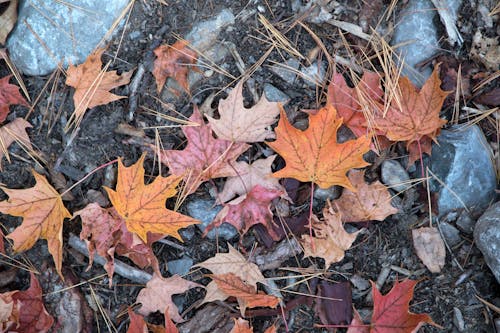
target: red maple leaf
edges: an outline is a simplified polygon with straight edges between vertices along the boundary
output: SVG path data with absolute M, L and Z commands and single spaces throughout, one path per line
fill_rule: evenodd
M 9 112 L 9 105 L 21 105 L 29 107 L 28 103 L 20 93 L 19 91 L 19 87 L 15 85 L 8 83 L 12 75 L 7 76 L 0 79 L 0 123 L 4 122 Z

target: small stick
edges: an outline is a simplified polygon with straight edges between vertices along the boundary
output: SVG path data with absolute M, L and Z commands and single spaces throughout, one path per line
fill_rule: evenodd
M 138 104 L 138 96 L 137 96 L 139 85 L 142 81 L 143 77 L 145 73 L 145 67 L 142 63 L 140 64 L 139 64 L 138 68 L 130 84 L 129 103 L 128 121 L 132 121 L 134 117 L 134 114 L 137 108 Z
M 148 273 L 126 264 L 117 259 L 114 259 L 114 272 L 119 275 L 132 281 L 136 283 L 145 284 L 152 278 L 152 275 Z M 71 234 L 68 243 L 71 247 L 80 253 L 89 258 L 88 250 L 86 244 L 75 235 Z M 94 258 L 94 262 L 104 266 L 107 260 L 95 253 Z

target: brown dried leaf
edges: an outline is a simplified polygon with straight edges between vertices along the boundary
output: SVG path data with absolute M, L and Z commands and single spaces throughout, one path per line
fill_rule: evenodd
M 431 273 L 439 273 L 444 266 L 445 265 L 446 251 L 445 245 L 441 237 L 438 229 L 433 227 L 424 227 L 412 230 L 413 243 L 418 257 L 419 257 Z
M 5 155 L 10 162 L 7 148 L 14 142 L 18 142 L 22 146 L 30 151 L 33 150 L 29 137 L 26 131 L 26 128 L 32 128 L 31 124 L 21 118 L 17 118 L 5 125 L 0 128 L 0 172 L 2 169 L 2 160 Z

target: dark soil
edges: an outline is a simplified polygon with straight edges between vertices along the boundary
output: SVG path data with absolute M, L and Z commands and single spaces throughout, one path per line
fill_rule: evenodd
M 116 34 L 103 58 L 104 63 L 118 55 L 110 68 L 128 72 L 142 63 L 147 69 L 138 89 L 138 106 L 131 120 L 129 100 L 125 99 L 88 111 L 73 140 L 63 129 L 73 110 L 72 90 L 64 84 L 63 75 L 52 81 L 43 89 L 51 77 L 22 77 L 32 98 L 39 101 L 27 119 L 34 127 L 28 133 L 43 163 L 37 163 L 15 144 L 10 150 L 12 162 L 3 161 L 0 182 L 10 188 L 27 188 L 33 186 L 32 168 L 45 174 L 53 184 L 63 176 L 62 190 L 79 181 L 95 168 L 119 157 L 128 165 L 138 160 L 143 152 L 142 146 L 128 136 L 117 132 L 118 125 L 126 123 L 136 128 L 165 125 L 169 122 L 144 113 L 145 108 L 167 112 L 158 101 L 155 82 L 151 73 L 154 48 L 163 43 L 171 44 L 176 41 L 174 34 L 184 36 L 189 32 L 193 24 L 216 15 L 224 8 L 229 8 L 236 16 L 244 10 L 257 9 L 246 20 L 238 19 L 232 30 L 223 32 L 219 39 L 234 43 L 245 64 L 250 68 L 270 47 L 262 41 L 264 29 L 258 20 L 259 11 L 306 56 L 318 46 L 311 35 L 297 23 L 299 16 L 288 1 L 252 1 L 245 3 L 234 1 L 170 1 L 166 6 L 157 1 L 136 1 L 128 25 Z M 381 222 L 366 224 L 367 230 L 361 235 L 342 261 L 327 268 L 321 259 L 297 257 L 284 262 L 281 266 L 301 268 L 303 273 L 317 273 L 315 277 L 292 288 L 295 293 L 283 293 L 288 306 L 285 314 L 289 332 L 327 332 L 324 328 L 314 328 L 322 323 L 314 306 L 319 281 L 342 282 L 355 275 L 375 282 L 384 271 L 390 270 L 381 292 L 389 291 L 395 280 L 410 278 L 419 280 L 410 311 L 417 313 L 428 313 L 443 330 L 427 325 L 420 332 L 456 332 L 453 322 L 455 307 L 461 310 L 466 326 L 465 332 L 494 332 L 496 314 L 478 300 L 477 296 L 500 307 L 500 292 L 498 284 L 486 265 L 470 234 L 462 234 L 462 242 L 448 251 L 445 268 L 438 274 L 431 274 L 416 255 L 412 244 L 411 229 L 428 224 L 426 191 L 420 185 L 394 199 L 401 212 Z M 88 331 L 112 331 L 103 319 L 103 313 L 107 314 L 118 332 L 125 332 L 129 324 L 125 309 L 134 303 L 141 287 L 115 274 L 113 287 L 109 288 L 103 268 L 96 264 L 87 272 L 87 260 L 65 244 L 70 234 L 80 234 L 80 220 L 65 222 L 64 231 L 65 254 L 63 264 L 68 285 L 83 283 L 74 289 L 86 305 Z M 274 50 L 252 76 L 257 92 L 261 95 L 264 83 L 270 83 L 292 97 L 286 107 L 290 119 L 295 122 L 306 117 L 298 110 L 316 108 L 324 102 L 326 82 L 323 86 L 311 87 L 299 79 L 293 83 L 284 81 L 269 70 L 270 64 L 283 61 L 282 54 Z M 460 50 L 444 43 L 440 61 L 456 61 L 470 64 L 475 73 L 489 71 L 477 60 L 470 57 L 473 33 L 479 28 L 485 36 L 493 37 L 499 35 L 495 28 L 482 27 L 483 19 L 474 0 L 465 0 L 459 21 L 464 43 Z M 198 263 L 228 249 L 224 242 L 213 242 L 203 238 L 199 230 L 192 226 L 195 236 L 183 243 L 184 251 L 161 243 L 154 244 L 154 250 L 160 261 L 164 276 L 170 275 L 165 269 L 167 261 L 181 258 L 185 253 Z M 72 197 L 65 205 L 72 213 L 92 201 L 92 189 L 105 195 L 102 185 L 114 186 L 116 168 L 116 164 L 91 175 L 71 191 Z M 241 316 L 233 303 L 195 307 L 204 296 L 204 291 L 194 289 L 176 298 L 186 322 L 185 327 L 202 311 L 218 307 L 224 310 L 218 332 L 227 332 L 228 324 L 223 322 Z M 211 93 L 231 84 L 231 78 L 215 74 L 191 87 L 192 95 L 182 94 L 172 102 L 175 109 L 189 117 L 193 104 L 201 104 Z M 30 250 L 21 254 L 12 254 L 14 259 L 30 262 L 40 273 L 44 292 L 50 293 L 57 278 L 44 241 L 40 241 Z M 306 23 L 324 44 L 329 53 L 350 57 L 342 43 L 337 29 L 325 24 L 319 25 Z M 286 331 L 281 311 L 267 312 L 250 312 L 250 320 L 256 332 L 262 332 L 271 324 L 278 323 L 280 332 Z M 338 2 L 338 19 L 358 24 L 367 12 L 363 1 L 347 1 Z M 255 245 L 261 251 L 273 250 L 263 245 L 261 231 L 253 230 L 242 239 L 234 238 L 231 243 L 243 252 L 250 253 Z M 380 156 L 370 156 L 375 165 L 367 169 L 370 182 L 379 178 L 381 161 L 386 158 L 405 158 L 404 146 L 394 146 Z M 163 146 L 181 149 L 185 143 L 179 127 L 159 130 Z M 363 292 L 353 288 L 353 304 L 368 320 L 372 304 L 369 289 Z M 30 274 L 15 267 L 15 276 L 11 281 L 0 285 L 0 292 L 26 288 Z M 366 46 L 363 41 L 347 34 L 346 38 L 357 60 L 363 59 L 361 52 Z M 498 131 L 486 119 L 480 123 L 489 140 L 498 143 Z M 1 222 L 10 233 L 22 220 L 3 215 Z M 240 74 L 230 54 L 223 62 L 226 70 L 237 78 Z M 289 271 L 275 269 L 263 272 L 267 278 L 298 275 Z M 59 301 L 52 293 L 43 298 L 50 313 L 54 313 Z M 27 116 L 27 107 L 13 107 L 9 119 Z M 151 154 L 146 163 L 147 175 L 159 174 Z M 300 196 L 293 206 L 307 210 L 309 205 L 307 196 Z M 12 261 L 0 261 L 0 277 L 5 278 Z M 196 272 L 185 277 L 201 283 L 209 282 Z M 191 196 L 208 196 L 208 186 L 203 185 Z M 114 90 L 117 95 L 130 95 L 129 86 L 123 86 Z M 148 318 L 149 322 L 163 324 L 163 317 L 158 314 Z M 0 77 L 7 75 L 8 70 L 3 61 L 0 65 Z M 320 51 L 302 63 L 325 57 Z M 146 136 L 154 142 L 155 131 L 146 129 Z M 223 90 L 215 99 L 213 105 L 227 94 Z M 276 282 L 281 288 L 291 281 L 287 279 Z M 101 313 L 94 304 L 97 297 L 103 308 Z M 404 6 L 402 1 L 395 6 L 395 14 Z M 309 184 L 301 184 L 301 191 L 307 193 Z M 131 32 L 138 32 L 140 37 L 129 39 Z M 252 151 L 256 155 L 264 145 L 256 146 Z M 318 214 L 323 204 L 317 203 L 314 208 Z M 492 89 L 494 82 L 481 91 L 486 92 Z M 283 161 L 277 160 L 275 167 L 279 168 Z M 251 103 L 250 95 L 246 92 L 247 102 Z M 132 264 L 126 257 L 119 260 Z M 389 5 L 381 1 L 382 9 Z M 443 116 L 452 114 L 446 109 Z

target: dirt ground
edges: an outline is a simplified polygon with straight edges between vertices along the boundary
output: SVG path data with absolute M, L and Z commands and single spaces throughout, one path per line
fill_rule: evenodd
M 234 43 L 244 63 L 250 67 L 270 48 L 262 39 L 264 30 L 258 19 L 259 12 L 289 39 L 300 53 L 306 56 L 304 63 L 324 58 L 311 34 L 298 24 L 299 13 L 293 11 L 290 1 L 194 1 L 169 1 L 166 6 L 157 1 L 136 1 L 126 27 L 116 33 L 103 59 L 104 63 L 118 54 L 110 69 L 121 71 L 133 70 L 141 63 L 147 70 L 137 90 L 138 106 L 130 120 L 130 101 L 126 99 L 92 109 L 86 114 L 74 139 L 62 129 L 73 111 L 72 90 L 64 84 L 64 77 L 59 77 L 43 90 L 50 77 L 23 77 L 30 96 L 39 100 L 27 120 L 34 126 L 29 132 L 31 140 L 45 163 L 42 169 L 15 144 L 12 148 L 12 163 L 4 162 L 0 182 L 10 188 L 26 188 L 35 184 L 31 172 L 33 168 L 48 175 L 52 183 L 63 175 L 61 188 L 69 187 L 95 168 L 121 156 L 127 165 L 138 160 L 144 150 L 132 137 L 116 132 L 120 123 L 139 128 L 170 124 L 145 112 L 146 108 L 168 113 L 158 99 L 155 82 L 151 73 L 154 48 L 163 43 L 173 44 L 176 35 L 183 36 L 189 32 L 194 23 L 217 15 L 223 8 L 229 8 L 235 14 L 237 22 L 230 31 L 224 31 L 218 39 Z M 342 261 L 325 270 L 322 259 L 304 258 L 300 255 L 283 263 L 280 268 L 264 271 L 266 277 L 292 277 L 292 272 L 281 268 L 295 268 L 304 273 L 318 273 L 315 277 L 293 289 L 295 293 L 285 293 L 285 303 L 297 305 L 288 307 L 285 314 L 290 332 L 327 332 L 314 326 L 322 323 L 314 309 L 314 298 L 297 294 L 314 295 L 321 280 L 344 282 L 356 275 L 364 281 L 381 279 L 381 274 L 388 273 L 381 291 L 388 292 L 395 280 L 407 277 L 421 281 L 416 288 L 411 308 L 412 312 L 429 314 L 443 329 L 425 325 L 419 332 L 454 332 L 454 308 L 460 308 L 468 332 L 494 332 L 494 319 L 499 316 L 482 304 L 477 296 L 500 307 L 500 288 L 473 242 L 472 235 L 461 234 L 461 242 L 448 252 L 444 269 L 438 274 L 429 273 L 416 255 L 412 245 L 411 230 L 428 222 L 426 190 L 417 186 L 394 199 L 401 211 L 382 222 L 366 224 L 367 230 L 358 239 Z M 133 304 L 141 287 L 119 276 L 110 290 L 102 267 L 96 264 L 86 272 L 87 260 L 66 245 L 70 234 L 79 235 L 81 225 L 77 219 L 64 224 L 65 252 L 63 266 L 71 284 L 83 283 L 76 290 L 87 302 L 88 331 L 126 331 L 127 324 L 126 307 Z M 282 54 L 275 49 L 252 75 L 256 91 L 261 95 L 264 83 L 270 83 L 292 98 L 285 107 L 293 123 L 306 118 L 299 110 L 316 108 L 324 102 L 326 82 L 321 86 L 312 87 L 300 79 L 293 83 L 284 81 L 270 71 L 271 64 L 283 61 Z M 442 42 L 443 50 L 438 61 L 460 61 L 486 73 L 485 66 L 470 56 L 473 35 L 479 27 L 490 38 L 498 35 L 494 28 L 481 27 L 483 19 L 474 0 L 465 0 L 458 22 L 465 42 L 459 50 Z M 192 227 L 195 236 L 182 244 L 184 251 L 158 242 L 153 249 L 161 262 L 164 275 L 168 275 L 165 264 L 188 253 L 196 264 L 228 249 L 224 241 L 216 242 L 202 238 L 199 230 Z M 183 94 L 173 101 L 173 108 L 188 117 L 191 113 L 193 104 L 202 104 L 211 93 L 231 84 L 231 78 L 216 73 L 193 86 L 191 96 Z M 102 185 L 113 186 L 115 165 L 95 173 L 71 191 L 72 197 L 65 205 L 72 212 L 82 208 L 91 200 L 92 190 L 104 193 Z M 39 241 L 34 248 L 14 258 L 29 261 L 44 274 L 39 278 L 49 291 L 55 275 L 51 268 L 53 264 L 44 242 Z M 304 22 L 325 45 L 329 53 L 350 57 L 343 44 L 337 28 L 324 24 L 318 25 Z M 364 1 L 338 1 L 337 19 L 357 24 L 368 14 Z M 206 306 L 195 307 L 203 297 L 203 291 L 194 289 L 178 297 L 186 325 Z M 380 162 L 388 158 L 400 158 L 405 155 L 403 146 L 394 146 L 379 156 L 372 155 L 366 177 L 371 181 L 380 179 Z M 256 333 L 277 322 L 280 332 L 285 332 L 281 311 L 267 313 L 260 311 L 249 317 Z M 25 288 L 29 279 L 28 273 L 0 262 L 0 277 L 15 269 L 15 277 L 0 286 L 0 292 Z M 255 245 L 261 251 L 270 251 L 276 244 L 263 245 L 262 232 L 254 230 L 241 239 L 235 237 L 231 243 L 235 246 L 244 246 L 249 253 Z M 185 144 L 180 129 L 175 127 L 158 130 L 164 147 L 182 148 Z M 364 290 L 353 288 L 353 306 L 368 318 L 372 307 L 369 289 Z M 300 183 L 298 199 L 293 205 L 297 214 L 308 209 L 308 199 L 309 185 Z M 347 41 L 352 47 L 352 56 L 359 61 L 368 46 L 360 39 L 347 34 Z M 479 123 L 490 141 L 497 142 L 498 131 L 485 120 Z M 229 55 L 221 62 L 225 69 L 237 78 L 240 74 L 233 58 Z M 210 306 L 226 309 L 224 320 L 239 316 L 239 310 L 218 304 Z M 18 226 L 20 219 L 3 216 L 2 221 L 8 229 Z M 151 154 L 146 163 L 147 174 L 159 174 Z M 49 293 L 44 299 L 49 312 L 53 311 L 58 301 Z M 10 118 L 27 116 L 26 107 L 14 107 Z M 206 282 L 198 272 L 185 276 L 200 283 Z M 129 86 L 114 89 L 116 94 L 129 96 Z M 208 196 L 208 186 L 202 186 L 193 196 Z M 102 314 L 106 312 L 116 329 L 109 329 Z M 394 8 L 393 20 L 405 4 L 402 0 Z M 164 323 L 161 315 L 150 316 L 150 322 Z M 277 280 L 278 287 L 285 287 L 292 279 Z M 3 62 L 0 66 L 0 77 L 9 74 Z M 441 114 L 450 120 L 452 104 Z M 155 131 L 147 129 L 145 133 L 154 143 Z M 368 17 L 376 22 L 383 9 Z M 95 299 L 100 300 L 103 308 L 101 313 L 95 306 Z M 387 9 L 388 1 L 373 1 Z M 211 105 L 227 95 L 223 90 Z M 139 38 L 130 38 L 131 32 L 139 32 Z M 242 20 L 237 14 L 252 13 Z M 257 146 L 251 152 L 256 154 L 263 147 Z M 251 103 L 250 95 L 246 92 L 247 102 Z M 274 167 L 279 167 L 284 162 L 278 161 Z M 493 88 L 494 82 L 482 91 Z M 319 204 L 313 208 L 319 213 Z M 120 260 L 130 263 L 125 257 Z

